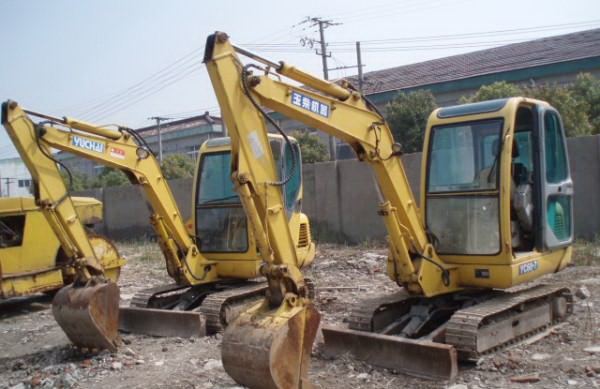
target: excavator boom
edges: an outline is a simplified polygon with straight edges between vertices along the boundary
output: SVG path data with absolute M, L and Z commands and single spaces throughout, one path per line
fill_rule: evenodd
M 231 44 L 226 34 L 218 32 L 207 39 L 205 60 L 223 115 L 237 147 L 238 161 L 233 167 L 235 179 L 242 184 L 249 183 L 248 193 L 259 211 L 271 218 L 276 214 L 277 199 L 270 208 L 265 205 L 269 178 L 258 174 L 270 156 L 263 154 L 267 120 L 276 130 L 278 126 L 265 111 L 270 110 L 339 138 L 351 146 L 359 160 L 372 167 L 382 199 L 379 210 L 389 234 L 388 277 L 403 289 L 395 296 L 383 296 L 357 304 L 349 319 L 350 329 L 324 327 L 325 348 L 333 354 L 349 352 L 359 359 L 421 377 L 453 379 L 457 370 L 457 358 L 472 358 L 526 336 L 566 317 L 573 310 L 568 288 L 555 286 L 509 289 L 565 267 L 570 259 L 572 236 L 572 182 L 569 175 L 562 127 L 558 113 L 545 102 L 523 98 L 514 98 L 439 109 L 431 114 L 425 136 L 420 209 L 415 201 L 401 160 L 402 150 L 378 108 L 345 81 L 336 84 L 318 78 L 285 63 L 272 61 Z M 229 334 L 242 352 L 230 361 L 223 353 L 225 368 L 229 371 L 240 369 L 256 351 L 250 327 L 267 332 L 269 326 L 256 320 L 239 321 Z M 272 247 L 285 243 L 275 231 L 264 230 Z M 277 251 L 270 262 L 267 251 L 265 269 L 286 261 Z M 258 387 L 248 371 L 238 382 Z M 526 150 L 524 159 L 518 159 L 519 142 Z M 274 276 L 269 282 L 290 291 Z M 243 64 L 241 55 L 256 62 Z M 271 374 L 276 364 L 275 359 L 269 362 Z M 303 86 L 283 81 L 284 76 Z M 267 312 L 266 304 L 254 312 Z M 262 353 L 270 353 L 270 348 L 262 347 Z M 267 378 L 270 372 L 263 368 L 262 373 Z M 308 335 L 311 325 L 303 327 Z M 500 293 L 492 288 L 509 290 Z
M 35 199 L 58 238 L 64 252 L 71 262 L 76 271 L 75 281 L 59 290 L 53 300 L 53 313 L 56 320 L 71 341 L 79 347 L 90 349 L 106 349 L 115 350 L 119 344 L 118 329 L 119 287 L 106 277 L 101 264 L 115 261 L 122 262 L 113 246 L 101 239 L 91 239 L 86 232 L 84 226 L 78 216 L 49 148 L 37 142 L 39 129 L 12 100 L 2 104 L 2 122 L 33 178 Z M 111 250 L 105 250 L 106 244 L 110 246 Z
M 208 37 L 204 59 L 220 105 L 222 114 L 232 141 L 232 178 L 253 231 L 263 262 L 261 273 L 267 278 L 268 286 L 266 298 L 241 314 L 225 331 L 222 346 L 223 367 L 238 382 L 251 388 L 288 389 L 309 388 L 307 377 L 312 346 L 319 324 L 320 316 L 310 301 L 311 287 L 299 270 L 301 263 L 298 259 L 296 249 L 288 223 L 288 212 L 285 207 L 281 189 L 301 166 L 294 166 L 290 174 L 279 177 L 269 143 L 265 120 L 269 119 L 245 92 L 242 65 L 230 57 L 234 54 L 224 34 L 218 33 Z M 288 144 L 287 134 L 280 132 Z
M 166 262 L 167 272 L 177 283 L 142 290 L 133 297 L 131 307 L 118 308 L 118 289 L 103 288 L 86 273 L 80 277 L 87 293 L 72 294 L 60 293 L 55 300 L 55 316 L 74 343 L 89 348 L 107 348 L 107 341 L 90 344 L 87 329 L 93 323 L 111 329 L 109 338 L 117 338 L 117 329 L 159 336 L 201 336 L 222 331 L 246 304 L 257 301 L 265 293 L 266 285 L 258 280 L 260 260 L 256 252 L 267 253 L 270 244 L 264 239 L 248 243 L 253 235 L 246 230 L 246 218 L 251 222 L 261 219 L 257 214 L 267 209 L 247 208 L 249 214 L 240 213 L 238 196 L 232 190 L 223 163 L 231 155 L 229 138 L 213 139 L 202 147 L 194 188 L 194 227 L 189 231 L 183 221 L 174 197 L 155 157 L 145 142 L 135 131 L 121 127 L 114 129 L 94 125 L 70 118 L 58 118 L 35 112 L 21 110 L 15 102 L 7 102 L 5 126 L 27 162 L 41 188 L 55 190 L 60 183 L 64 195 L 52 194 L 62 202 L 67 192 L 50 150 L 55 148 L 123 171 L 132 183 L 141 187 L 152 210 L 151 221 Z M 285 256 L 294 268 L 289 271 L 297 275 L 297 268 L 310 264 L 314 257 L 314 244 L 311 240 L 307 217 L 300 212 L 301 196 L 300 154 L 298 144 L 289 138 L 283 147 L 282 137 L 270 136 L 265 143 L 268 151 L 275 150 L 279 158 L 270 173 L 287 175 L 290 167 L 298 166 L 284 194 L 281 186 L 268 195 L 281 202 L 281 216 L 277 216 L 278 229 L 286 231 Z M 80 256 L 76 244 L 83 241 L 83 234 L 71 240 L 68 229 L 71 218 L 64 217 L 55 224 L 58 236 L 67 244 L 76 245 L 70 252 L 77 261 Z M 92 275 L 102 277 L 102 268 L 95 266 L 94 257 L 85 263 Z M 106 291 L 104 300 L 95 297 L 97 288 Z M 251 196 L 244 192 L 240 200 L 247 203 Z M 34 123 L 30 117 L 42 118 L 42 122 Z M 219 245 L 217 254 L 210 251 L 215 245 Z M 35 150 L 34 156 L 27 155 L 26 150 Z M 202 244 L 206 254 L 195 243 Z M 223 199 L 219 193 L 229 193 Z M 284 274 L 288 269 L 277 269 Z

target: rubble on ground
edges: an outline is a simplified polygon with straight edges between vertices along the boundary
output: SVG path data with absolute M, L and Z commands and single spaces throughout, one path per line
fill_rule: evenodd
M 221 335 L 195 339 L 165 338 L 126 334 L 122 335 L 123 344 L 117 353 L 105 352 L 96 355 L 82 353 L 71 346 L 54 321 L 49 308 L 50 298 L 28 304 L 11 305 L 9 309 L 0 309 L 0 389 L 104 389 L 108 388 L 243 389 L 226 374 L 220 358 Z M 574 301 L 574 314 L 565 325 L 557 327 L 532 344 L 520 344 L 483 357 L 475 364 L 461 364 L 457 382 L 433 382 L 405 376 L 396 371 L 376 368 L 345 356 L 330 360 L 323 355 L 320 337 L 314 349 L 310 377 L 321 389 L 371 388 L 376 389 L 406 388 L 465 389 L 510 388 L 600 388 L 600 266 L 573 266 L 549 278 L 553 282 L 571 286 L 577 297 Z M 385 275 L 386 249 L 320 245 L 314 265 L 305 274 L 315 282 L 315 304 L 323 315 L 322 323 L 344 325 L 353 306 L 362 299 L 397 291 L 397 286 Z M 147 260 L 148 254 L 140 255 L 140 249 L 121 244 L 120 249 L 129 261 L 123 270 L 120 283 L 123 306 L 140 290 L 147 287 L 171 282 L 157 248 L 155 254 L 156 260 Z

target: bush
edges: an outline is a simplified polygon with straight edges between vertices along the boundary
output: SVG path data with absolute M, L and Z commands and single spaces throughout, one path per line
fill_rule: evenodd
M 468 97 L 464 96 L 460 99 L 461 103 L 467 103 L 516 96 L 524 96 L 546 101 L 558 110 L 562 118 L 567 137 L 596 134 L 600 133 L 600 80 L 589 74 L 580 74 L 574 83 L 566 86 L 546 83 L 522 87 L 502 81 L 483 86 L 473 95 Z
M 322 143 L 319 137 L 304 130 L 296 130 L 291 134 L 297 141 L 301 151 L 303 164 L 327 161 L 329 158 L 328 147 Z
M 430 91 L 423 90 L 408 93 L 400 92 L 395 99 L 387 105 L 386 119 L 392 131 L 395 141 L 400 143 L 403 147 L 404 152 L 408 153 L 421 151 L 423 143 L 424 133 L 429 114 L 437 107 L 434 96 Z
M 161 167 L 163 174 L 167 180 L 182 178 L 189 178 L 193 177 L 195 168 L 195 161 L 189 156 L 185 154 L 172 154 L 165 157 L 162 162 Z

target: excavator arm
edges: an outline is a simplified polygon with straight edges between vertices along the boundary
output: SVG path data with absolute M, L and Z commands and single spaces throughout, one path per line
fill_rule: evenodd
M 134 184 L 140 185 L 153 211 L 151 221 L 159 239 L 160 246 L 165 258 L 169 275 L 179 284 L 194 285 L 216 278 L 216 268 L 215 263 L 204 258 L 189 235 L 172 193 L 156 159 L 141 137 L 131 130 L 122 127 L 117 130 L 100 127 L 70 118 L 57 118 L 30 111 L 23 111 L 13 101 L 7 104 L 10 117 L 7 128 L 18 148 L 25 151 L 43 147 L 47 152 L 43 154 L 39 153 L 39 158 L 28 163 L 29 170 L 36 172 L 36 176 L 49 188 L 58 187 L 62 179 L 48 150 L 52 148 L 67 152 L 123 171 Z M 29 118 L 28 114 L 47 120 L 36 124 Z M 47 174 L 43 167 L 50 165 L 54 166 L 52 174 Z
M 235 380 L 251 388 L 309 388 L 307 377 L 312 345 L 318 328 L 320 317 L 310 300 L 310 285 L 302 275 L 283 200 L 281 188 L 301 166 L 294 166 L 287 177 L 279 177 L 268 140 L 265 114 L 245 92 L 242 87 L 241 68 L 239 62 L 216 59 L 223 58 L 223 34 L 210 35 L 206 46 L 205 60 L 232 143 L 232 178 L 251 226 L 263 261 L 261 272 L 268 280 L 268 289 L 265 299 L 245 312 L 233 323 L 229 325 L 224 335 L 222 347 L 222 356 L 225 369 Z M 290 143 L 283 131 L 282 136 Z
M 248 214 L 258 216 L 252 223 L 258 240 L 262 240 L 270 246 L 263 245 L 264 273 L 268 277 L 270 293 L 263 305 L 246 312 L 236 323 L 228 328 L 223 341 L 223 359 L 225 370 L 240 383 L 253 388 L 301 388 L 308 384 L 306 377 L 312 341 L 318 324 L 318 316 L 303 286 L 302 275 L 295 265 L 283 221 L 283 215 L 271 156 L 266 145 L 267 121 L 278 130 L 277 123 L 271 119 L 265 110 L 269 109 L 340 138 L 352 146 L 359 159 L 372 167 L 383 198 L 379 209 L 389 233 L 390 251 L 387 268 L 389 277 L 414 295 L 430 297 L 460 290 L 456 269 L 440 260 L 423 225 L 402 163 L 400 146 L 394 143 L 393 136 L 383 117 L 369 101 L 347 84 L 341 86 L 315 77 L 284 63 L 275 63 L 231 44 L 226 34 L 218 32 L 209 37 L 206 44 L 205 61 L 223 116 L 233 140 L 233 177 Z M 444 376 L 456 370 L 456 355 L 450 346 L 419 343 L 423 359 L 440 358 Z M 293 300 L 302 309 L 293 322 L 285 305 Z M 289 344 L 296 343 L 296 347 L 280 348 L 282 333 Z M 287 367 L 286 375 L 294 380 L 277 377 L 283 366 Z M 299 86 L 283 81 L 281 75 L 303 84 Z M 240 54 L 256 62 L 247 64 L 241 63 Z M 288 277 L 282 277 L 281 269 L 286 269 Z M 344 336 L 345 342 L 358 339 Z
M 101 263 L 107 261 L 106 255 L 117 256 L 109 259 L 123 262 L 113 250 L 99 250 L 98 254 L 94 251 L 94 246 L 77 214 L 72 200 L 64 184 L 56 163 L 51 156 L 51 149 L 37 138 L 39 127 L 33 123 L 15 101 L 8 101 L 2 104 L 2 122 L 21 157 L 31 174 L 34 182 L 34 193 L 36 201 L 58 239 L 65 254 L 75 268 L 76 274 L 74 282 L 62 288 L 55 296 L 53 302 L 53 313 L 58 323 L 72 342 L 81 347 L 92 349 L 116 349 L 118 342 L 118 316 L 119 290 L 117 285 L 106 278 Z
M 97 258 L 83 226 L 77 217 L 72 203 L 51 150 L 56 149 L 74 154 L 123 171 L 133 183 L 141 186 L 153 211 L 151 222 L 157 234 L 161 249 L 165 257 L 168 274 L 180 285 L 197 285 L 217 280 L 216 262 L 208 260 L 201 254 L 187 231 L 172 193 L 156 159 L 141 137 L 131 130 L 124 128 L 115 130 L 96 126 L 69 118 L 59 118 L 21 109 L 15 101 L 8 101 L 3 104 L 2 121 L 8 133 L 32 175 L 35 185 L 36 202 L 40 205 L 68 257 L 73 261 L 77 274 L 75 282 L 57 293 L 53 302 L 53 310 L 56 320 L 74 344 L 90 349 L 116 348 L 118 343 L 119 313 L 119 294 L 117 285 L 106 280 L 100 258 Z M 30 117 L 41 118 L 41 122 L 35 123 Z
M 251 152 L 255 128 L 262 128 L 266 133 L 266 128 L 248 124 L 251 117 L 257 122 L 263 107 L 275 111 L 332 135 L 348 143 L 355 151 L 359 159 L 372 167 L 383 198 L 379 212 L 384 218 L 390 241 L 390 255 L 387 272 L 393 280 L 413 293 L 429 297 L 454 291 L 459 289 L 454 267 L 447 265 L 438 257 L 419 216 L 419 210 L 411 190 L 401 159 L 401 146 L 395 143 L 391 132 L 383 117 L 371 103 L 348 84 L 339 85 L 320 79 L 282 62 L 276 63 L 231 44 L 224 33 L 218 33 L 208 40 L 207 48 L 212 46 L 212 54 L 207 61 L 207 66 L 225 118 L 229 128 L 238 128 L 243 135 L 239 139 Z M 238 55 L 243 55 L 260 63 L 262 68 L 254 64 L 243 65 Z M 305 86 L 298 86 L 282 81 L 280 75 L 301 83 Z

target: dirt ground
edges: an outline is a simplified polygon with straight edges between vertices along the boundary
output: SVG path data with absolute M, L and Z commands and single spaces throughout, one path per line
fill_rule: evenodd
M 0 389 L 57 388 L 143 388 L 198 389 L 241 388 L 225 372 L 220 361 L 220 336 L 191 339 L 173 338 L 157 338 L 139 335 L 123 334 L 124 344 L 117 353 L 104 352 L 98 355 L 85 355 L 74 349 L 54 321 L 50 309 L 50 299 L 45 296 L 0 302 Z M 580 294 L 586 290 L 591 294 L 586 299 L 576 298 L 575 311 L 566 324 L 554 329 L 549 335 L 532 344 L 524 343 L 483 358 L 475 364 L 461 364 L 458 379 L 454 383 L 429 381 L 409 377 L 390 370 L 375 368 L 347 357 L 331 360 L 326 359 L 322 352 L 322 339 L 318 337 L 313 354 L 310 375 L 313 382 L 321 389 L 366 388 L 451 388 L 456 389 L 503 388 L 600 388 L 600 352 L 589 349 L 593 346 L 600 347 L 600 251 L 595 245 L 581 244 L 576 247 L 578 264 L 545 280 L 578 288 Z M 371 247 L 345 247 L 320 245 L 314 265 L 305 273 L 315 281 L 317 289 L 316 303 L 325 323 L 342 325 L 354 303 L 362 298 L 398 290 L 384 273 L 385 249 Z M 153 243 L 119 244 L 120 251 L 128 260 L 120 280 L 122 305 L 126 305 L 138 290 L 169 282 L 158 250 Z M 525 377 L 525 383 L 514 382 L 515 377 Z

